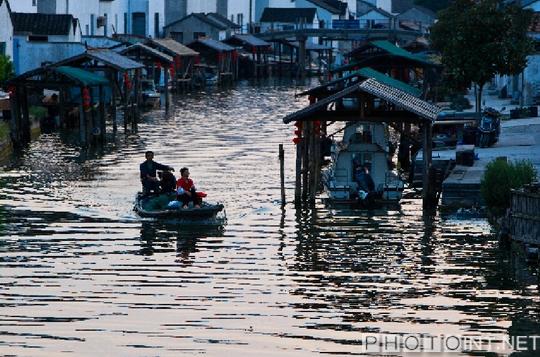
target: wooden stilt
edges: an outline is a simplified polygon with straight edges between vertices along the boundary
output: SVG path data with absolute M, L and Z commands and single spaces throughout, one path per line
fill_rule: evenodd
M 105 142 L 106 134 L 106 110 L 105 106 L 106 106 L 104 93 L 104 89 L 102 85 L 100 85 L 99 88 L 99 114 L 98 119 L 99 117 L 100 139 L 101 143 Z
M 432 127 L 430 123 L 424 123 L 421 128 L 422 132 L 423 152 L 423 189 L 422 193 L 423 201 L 423 208 L 428 210 L 432 208 L 433 192 L 431 183 L 430 178 L 431 164 L 432 158 Z
M 284 151 L 283 144 L 279 144 L 279 151 L 280 171 L 280 176 L 281 196 L 281 204 L 283 208 L 286 205 L 285 186 L 285 182 L 284 161 Z
M 296 146 L 296 166 L 295 189 L 295 203 L 296 205 L 300 204 L 302 192 L 302 161 L 303 155 L 302 151 L 303 145 L 303 140 L 299 142 L 298 142 Z
M 164 70 L 165 74 L 164 76 L 165 86 L 164 90 L 165 100 L 165 106 L 168 111 L 169 105 L 170 107 L 169 96 L 169 89 L 168 85 L 169 79 L 169 74 L 167 69 L 165 67 Z

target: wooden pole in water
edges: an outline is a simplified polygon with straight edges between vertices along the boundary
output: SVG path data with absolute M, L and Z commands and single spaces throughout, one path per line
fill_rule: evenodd
M 127 130 L 130 113 L 129 112 L 129 99 L 130 93 L 127 83 L 124 83 L 124 131 L 126 134 Z
M 80 114 L 79 115 L 79 131 L 80 141 L 82 146 L 86 146 L 87 142 L 86 129 L 86 121 L 85 123 L 86 118 L 85 111 L 83 105 L 84 97 L 83 93 L 84 89 L 83 87 L 80 87 L 81 97 L 81 103 L 79 109 Z
M 281 205 L 283 208 L 286 204 L 285 187 L 285 182 L 284 161 L 284 151 L 283 144 L 279 144 L 279 151 L 280 171 L 280 175 L 281 195 Z
M 426 122 L 422 124 L 423 156 L 423 189 L 422 193 L 423 201 L 423 206 L 424 210 L 432 208 L 432 187 L 430 180 L 430 176 L 432 156 L 432 140 L 431 133 L 432 129 L 431 124 Z
M 301 200 L 302 184 L 302 155 L 303 139 L 300 139 L 302 140 L 298 142 L 296 146 L 296 166 L 295 189 L 295 205 L 299 205 Z
M 100 101 L 99 110 L 99 119 L 100 135 L 100 139 L 102 143 L 105 141 L 106 133 L 106 115 L 104 90 L 103 85 L 99 85 L 99 103 Z
M 310 157 L 311 151 L 310 153 L 311 139 L 311 122 L 305 122 L 304 125 L 303 144 L 304 142 L 303 153 L 303 166 L 302 170 L 303 174 L 302 185 L 303 190 L 302 193 L 302 197 L 305 201 L 308 197 L 310 188 L 309 181 L 311 167 L 310 162 Z
M 166 109 L 168 109 L 170 104 L 169 99 L 169 87 L 168 89 L 169 76 L 168 69 L 166 68 L 164 68 L 164 73 L 165 71 L 164 78 L 165 86 L 164 90 L 165 96 L 165 105 Z

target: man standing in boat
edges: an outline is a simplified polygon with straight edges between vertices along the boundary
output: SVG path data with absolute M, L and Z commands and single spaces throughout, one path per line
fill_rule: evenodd
M 195 208 L 200 208 L 201 199 L 197 193 L 193 181 L 189 177 L 190 173 L 188 168 L 185 167 L 180 170 L 181 177 L 177 181 L 177 199 L 182 202 L 182 208 L 188 208 L 189 202 L 193 202 Z
M 150 192 L 159 193 L 160 191 L 160 182 L 157 176 L 157 170 L 170 171 L 174 171 L 174 168 L 153 161 L 154 155 L 153 151 L 148 151 L 145 153 L 146 161 L 140 164 L 140 174 L 141 180 L 143 187 L 143 194 L 149 194 Z

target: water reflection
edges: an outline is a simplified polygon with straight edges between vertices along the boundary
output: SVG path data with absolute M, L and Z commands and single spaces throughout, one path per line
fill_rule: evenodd
M 407 195 L 400 207 L 369 212 L 325 206 L 321 201 L 311 207 L 280 207 L 278 144 L 286 143 L 286 197 L 294 197 L 294 151 L 291 128 L 281 124 L 282 115 L 306 104 L 295 98 L 291 85 L 267 84 L 255 88 L 245 85 L 223 91 L 173 98 L 170 113 L 154 112 L 141 119 L 138 132 L 121 133 L 100 152 L 84 151 L 53 134 L 42 136 L 0 173 L 0 206 L 6 210 L 0 244 L 0 344 L 3 353 L 17 355 L 61 355 L 148 355 L 204 354 L 209 355 L 269 355 L 360 354 L 359 343 L 362 333 L 446 333 L 508 336 L 523 332 L 536 333 L 539 305 L 537 272 L 499 246 L 485 221 L 422 216 L 420 199 Z M 209 200 L 225 202 L 228 222 L 225 228 L 187 226 L 142 219 L 132 211 L 135 194 L 140 188 L 138 166 L 146 149 L 155 150 L 158 161 L 178 167 L 189 166 L 198 187 L 209 193 Z

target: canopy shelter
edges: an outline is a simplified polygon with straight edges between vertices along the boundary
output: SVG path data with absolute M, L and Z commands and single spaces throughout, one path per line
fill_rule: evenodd
M 175 86 L 180 83 L 183 85 L 190 83 L 192 78 L 194 65 L 198 60 L 199 53 L 171 38 L 166 38 L 164 39 L 148 39 L 145 43 L 145 45 L 165 54 L 173 58 L 174 62 L 174 66 L 172 67 L 171 76 Z
M 8 84 L 11 88 L 12 119 L 11 124 L 12 140 L 17 144 L 24 144 L 30 140 L 30 129 L 31 121 L 29 107 L 44 105 L 39 101 L 44 89 L 54 90 L 60 93 L 47 103 L 49 110 L 49 115 L 55 116 L 57 112 L 60 126 L 69 126 L 70 122 L 77 118 L 78 124 L 80 141 L 83 146 L 91 143 L 92 137 L 98 137 L 102 142 L 105 138 L 106 129 L 105 88 L 111 86 L 110 80 L 98 74 L 74 67 L 49 65 L 25 73 L 10 80 Z
M 110 49 L 90 49 L 79 55 L 63 60 L 51 65 L 56 67 L 61 66 L 70 66 L 79 68 L 96 73 L 101 73 L 110 80 L 112 85 L 111 106 L 113 122 L 113 126 L 116 130 L 116 114 L 117 98 L 120 98 L 124 111 L 124 129 L 127 129 L 128 122 L 131 122 L 132 126 L 136 126 L 136 119 L 139 115 L 139 110 L 142 102 L 141 91 L 141 71 L 144 67 L 144 65 L 118 53 Z
M 128 57 L 140 63 L 144 64 L 146 72 L 145 74 L 146 78 L 151 79 L 155 84 L 159 84 L 162 72 L 165 72 L 165 83 L 168 83 L 169 73 L 175 73 L 175 62 L 173 57 L 158 50 L 150 47 L 142 43 L 137 43 L 122 50 L 120 54 Z M 168 92 L 168 86 L 165 86 L 165 91 Z M 167 104 L 168 104 L 168 94 L 166 92 Z
M 200 53 L 201 62 L 207 66 L 211 66 L 216 69 L 217 73 L 216 73 L 218 82 L 237 79 L 238 69 L 238 53 L 235 48 L 225 43 L 208 38 L 201 38 L 195 41 L 194 41 L 187 45 L 190 48 Z
M 327 92 L 327 96 L 310 96 L 310 106 L 285 116 L 283 120 L 285 124 L 294 123 L 297 128 L 297 157 L 296 198 L 307 197 L 314 198 L 318 188 L 318 179 L 321 167 L 320 160 L 320 148 L 321 142 L 328 134 L 327 130 L 329 125 L 336 122 L 364 122 L 385 123 L 400 132 L 402 141 L 409 151 L 410 145 L 410 125 L 418 125 L 421 132 L 424 163 L 423 171 L 424 185 L 424 203 L 429 206 L 433 196 L 433 186 L 430 181 L 431 159 L 431 140 L 432 126 L 440 112 L 440 108 L 419 98 L 417 89 L 370 69 L 364 69 L 363 73 L 358 73 L 355 82 L 335 92 Z
M 296 62 L 299 66 L 310 67 L 303 69 L 306 70 L 312 71 L 312 65 L 313 61 L 317 62 L 316 67 L 316 71 L 320 74 L 325 71 L 331 70 L 329 66 L 332 61 L 333 51 L 333 47 L 330 45 L 314 43 L 305 39 L 300 40 L 280 39 L 272 40 L 274 51 L 277 55 L 276 61 L 278 65 L 279 73 L 282 73 L 284 67 L 291 67 L 292 71 L 297 75 L 301 72 L 303 73 L 300 68 L 293 69 Z
M 256 37 L 250 34 L 236 34 L 231 37 L 223 41 L 225 43 L 233 47 L 237 48 L 240 52 L 244 52 L 244 55 L 239 60 L 246 59 L 246 63 L 241 63 L 240 69 L 245 69 L 251 66 L 254 77 L 258 77 L 270 72 L 268 71 L 269 65 L 268 56 L 272 51 L 272 44 Z M 249 73 L 243 73 L 247 76 Z
M 297 96 L 303 96 L 307 95 L 314 96 L 318 98 L 325 97 L 338 92 L 345 88 L 353 85 L 365 79 L 373 78 L 380 82 L 402 90 L 407 93 L 416 97 L 420 97 L 422 93 L 421 90 L 406 83 L 402 82 L 380 72 L 368 67 L 355 71 L 345 76 L 328 82 L 321 85 L 298 94 Z
M 350 52 L 347 56 L 349 59 L 349 63 L 334 69 L 330 72 L 340 77 L 345 76 L 348 72 L 355 71 L 361 68 L 370 67 L 383 73 L 387 73 L 392 77 L 407 83 L 422 83 L 424 92 L 427 92 L 429 84 L 440 69 L 440 65 L 435 63 L 425 56 L 418 54 L 414 54 L 404 49 L 397 46 L 386 40 L 377 40 L 366 43 Z

